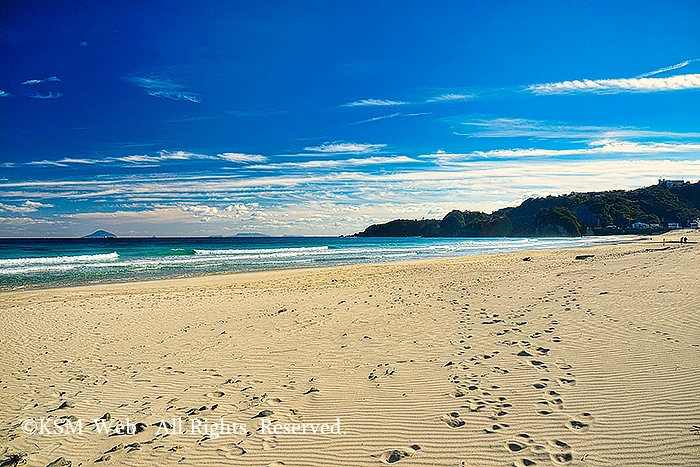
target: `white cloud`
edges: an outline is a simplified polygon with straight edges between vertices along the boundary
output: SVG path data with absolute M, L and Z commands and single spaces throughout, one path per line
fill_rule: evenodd
M 20 205 L 11 205 L 3 203 L 0 203 L 0 211 L 15 213 L 29 213 L 38 211 L 39 208 L 49 208 L 54 206 L 51 204 L 47 204 L 27 200 Z
M 634 155 L 657 155 L 687 153 L 692 153 L 700 150 L 700 143 L 662 143 L 658 142 L 644 143 L 610 140 L 592 141 L 588 147 L 560 149 L 532 148 L 499 149 L 486 151 L 475 151 L 468 153 L 447 153 L 443 151 L 437 151 L 436 153 L 419 156 L 420 158 L 434 160 L 440 164 L 451 164 L 482 159 L 512 159 L 538 157 L 543 158 L 559 157 L 577 155 L 619 155 L 623 154 Z
M 182 151 L 177 151 L 171 152 L 163 150 L 157 156 L 141 155 L 131 155 L 112 158 L 105 160 L 112 161 L 116 161 L 134 164 L 156 164 L 163 161 L 181 160 L 180 161 L 196 159 L 205 160 L 211 160 L 216 158 L 212 156 Z
M 476 96 L 474 94 L 454 93 L 446 93 L 427 100 L 426 103 L 445 102 L 450 102 L 470 100 Z
M 535 94 L 542 95 L 581 93 L 585 92 L 598 93 L 643 92 L 673 91 L 678 90 L 696 89 L 700 88 L 700 74 L 685 74 L 662 78 L 628 78 L 592 80 L 588 79 L 529 85 L 525 89 Z
M 90 159 L 78 158 L 64 158 L 60 160 L 57 162 L 64 164 L 78 164 L 93 165 L 101 162 L 105 162 L 102 160 Z
M 22 85 L 33 85 L 42 83 L 47 82 L 57 82 L 61 80 L 56 76 L 52 76 L 47 78 L 41 79 L 29 79 L 22 83 Z
M 47 219 L 26 217 L 0 217 L 0 224 L 9 225 L 52 225 L 57 222 Z M 45 236 L 45 230 L 44 233 L 38 235 Z M 21 230 L 20 233 L 24 233 Z
M 583 125 L 571 125 L 534 120 L 515 118 L 482 118 L 459 122 L 464 131 L 455 131 L 455 135 L 483 138 L 502 138 L 521 137 L 545 139 L 613 139 L 664 138 L 678 139 L 700 138 L 700 133 L 688 133 L 665 131 L 659 131 L 630 127 L 622 127 Z
M 67 164 L 55 161 L 45 160 L 41 160 L 43 161 L 31 161 L 26 163 L 26 165 L 43 166 L 69 167 L 68 166 Z
M 11 95 L 10 93 L 3 90 L 0 90 L 0 97 L 9 97 Z
M 267 158 L 265 156 L 259 155 L 239 153 L 222 153 L 217 156 L 222 159 L 230 162 L 241 163 L 261 163 L 266 162 Z
M 356 232 L 370 224 L 396 218 L 440 217 L 451 209 L 476 209 L 488 211 L 517 203 L 530 196 L 630 188 L 654 184 L 659 177 L 692 180 L 700 179 L 700 161 L 690 157 L 679 160 L 661 157 L 641 162 L 633 156 L 610 160 L 559 160 L 554 162 L 549 158 L 526 157 L 512 160 L 481 159 L 477 160 L 454 160 L 455 164 L 416 168 L 408 166 L 388 173 L 362 173 L 352 165 L 344 166 L 344 170 L 295 176 L 286 171 L 268 176 L 240 177 L 219 175 L 175 177 L 138 175 L 84 180 L 61 180 L 0 183 L 4 199 L 35 199 L 47 204 L 54 199 L 86 201 L 100 200 L 97 206 L 113 205 L 126 206 L 111 212 L 82 211 L 92 204 L 81 204 L 81 212 L 64 214 L 58 221 L 77 235 L 93 230 L 96 224 L 108 226 L 117 234 L 202 235 L 232 231 L 258 231 L 268 233 L 344 234 Z M 34 235 L 67 234 L 56 226 L 54 230 L 37 228 Z M 0 222 L 0 233 L 12 233 L 11 229 Z M 24 206 L 17 201 L 15 208 Z
M 408 102 L 401 101 L 382 99 L 363 99 L 357 101 L 349 102 L 342 105 L 345 107 L 350 107 L 373 106 L 391 106 L 406 105 Z
M 315 160 L 300 162 L 285 162 L 273 164 L 250 166 L 255 169 L 283 169 L 287 168 L 310 169 L 319 169 L 360 166 L 388 164 L 418 163 L 421 161 L 405 156 L 398 156 L 386 157 L 373 156 L 364 158 L 353 158 L 341 160 Z
M 304 148 L 306 151 L 322 153 L 335 153 L 358 154 L 375 153 L 388 145 L 384 144 L 368 144 L 338 141 L 335 142 L 327 142 L 317 146 L 313 146 Z
M 147 166 L 152 167 L 157 167 L 161 162 L 170 161 L 205 160 L 223 160 L 231 162 L 244 163 L 261 163 L 267 160 L 266 156 L 259 155 L 229 152 L 216 155 L 201 154 L 184 151 L 170 151 L 162 150 L 156 155 L 137 154 L 99 159 L 74 158 L 66 157 L 57 161 L 44 160 L 27 162 L 26 165 L 43 166 L 67 167 L 71 164 L 79 164 L 88 165 L 116 163 L 124 163 L 143 167 Z
M 669 66 L 665 67 L 649 72 L 636 76 L 636 78 L 643 78 L 663 73 L 676 70 L 684 67 L 694 62 L 700 61 L 699 59 L 694 59 L 692 60 L 686 60 L 682 62 Z

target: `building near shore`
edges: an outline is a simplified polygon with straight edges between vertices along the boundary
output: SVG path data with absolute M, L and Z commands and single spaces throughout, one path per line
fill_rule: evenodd
M 683 186 L 686 182 L 682 179 L 678 180 L 676 180 L 658 179 L 658 184 L 660 185 L 664 185 L 669 188 L 679 188 Z
M 650 228 L 650 226 L 648 223 L 640 222 L 636 222 L 632 224 L 632 229 L 639 230 L 645 230 Z

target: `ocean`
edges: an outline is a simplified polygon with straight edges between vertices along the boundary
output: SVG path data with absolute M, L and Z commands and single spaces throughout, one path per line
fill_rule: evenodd
M 225 238 L 126 238 L 104 239 L 0 239 L 0 291 L 28 288 L 145 280 L 248 271 L 370 263 L 432 258 L 465 256 L 538 249 L 554 249 L 620 242 L 621 238 L 609 237 L 558 238 L 354 238 L 332 237 L 229 237 Z

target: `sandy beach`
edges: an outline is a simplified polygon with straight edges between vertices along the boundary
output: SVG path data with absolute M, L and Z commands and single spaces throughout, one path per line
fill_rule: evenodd
M 0 465 L 12 466 L 11 454 L 30 466 L 63 465 L 313 466 L 376 466 L 396 463 L 402 466 L 699 466 L 700 455 L 700 246 L 655 242 L 386 264 L 237 274 L 174 280 L 2 293 L 0 301 Z M 119 434 L 117 424 L 129 420 L 134 432 Z M 94 420 L 106 422 L 111 431 L 98 433 Z M 41 426 L 42 420 L 68 419 L 69 423 Z M 222 420 L 231 427 L 231 433 L 215 433 Z M 176 430 L 182 421 L 181 433 L 169 432 L 162 419 Z M 79 433 L 66 432 L 69 426 L 81 428 Z

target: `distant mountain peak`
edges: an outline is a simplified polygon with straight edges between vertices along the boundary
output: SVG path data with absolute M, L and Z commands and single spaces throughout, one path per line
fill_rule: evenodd
M 118 237 L 114 234 L 104 230 L 98 230 L 88 235 L 83 236 L 82 238 L 96 239 L 97 238 L 116 238 Z

